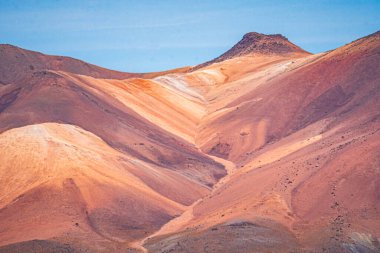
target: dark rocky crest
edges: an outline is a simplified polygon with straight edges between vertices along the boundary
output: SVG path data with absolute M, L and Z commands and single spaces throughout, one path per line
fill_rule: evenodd
M 282 55 L 284 54 L 299 53 L 310 54 L 301 48 L 290 42 L 287 38 L 280 34 L 267 35 L 255 32 L 251 32 L 244 35 L 242 39 L 229 50 L 220 56 L 212 60 L 196 66 L 193 70 L 199 69 L 209 65 L 236 57 L 251 54 L 267 54 L 265 55 L 278 54 Z

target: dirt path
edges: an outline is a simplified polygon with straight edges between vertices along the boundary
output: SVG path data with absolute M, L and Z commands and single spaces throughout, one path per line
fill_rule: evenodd
M 223 185 L 229 180 L 231 175 L 232 175 L 236 168 L 235 164 L 232 162 L 215 156 L 207 155 L 212 159 L 217 162 L 224 165 L 227 172 L 227 175 L 218 181 L 213 187 L 212 191 L 207 195 L 199 199 L 185 209 L 185 211 L 179 216 L 171 220 L 167 223 L 162 226 L 159 230 L 152 234 L 138 241 L 131 243 L 130 246 L 144 253 L 149 251 L 143 246 L 148 239 L 161 235 L 167 234 L 179 231 L 185 227 L 193 218 L 193 211 L 195 206 L 201 201 L 206 198 Z

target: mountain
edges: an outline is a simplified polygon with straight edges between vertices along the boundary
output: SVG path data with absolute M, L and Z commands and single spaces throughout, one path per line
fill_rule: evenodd
M 68 57 L 44 55 L 38 52 L 27 50 L 6 44 L 0 44 L 0 55 L 1 59 L 0 66 L 0 81 L 2 84 L 6 84 L 22 78 L 22 77 L 34 72 L 41 71 L 46 69 L 60 71 L 64 71 L 72 73 L 90 76 L 98 78 L 111 78 L 122 79 L 134 76 L 134 74 L 119 72 L 105 69 L 79 60 Z
M 208 196 L 193 206 L 191 221 L 178 221 L 174 228 L 166 230 L 145 241 L 145 246 L 154 253 L 170 249 L 174 252 L 185 252 L 188 248 L 198 253 L 208 249 L 221 252 L 377 252 L 379 248 L 379 204 L 378 197 L 380 156 L 379 119 L 380 63 L 379 59 L 380 45 L 380 33 L 376 33 L 330 52 L 289 61 L 271 67 L 267 66 L 262 70 L 265 82 L 258 78 L 260 71 L 252 72 L 226 85 L 226 90 L 240 94 L 238 98 L 204 120 L 199 137 L 202 151 L 233 161 L 237 168 Z M 281 67 L 286 68 L 280 75 L 270 76 L 271 72 Z M 223 63 L 211 65 L 207 70 L 219 68 Z M 228 96 L 227 91 L 218 93 Z M 250 87 L 243 90 L 244 84 Z
M 248 34 L 227 52 L 214 60 L 197 66 L 160 73 L 136 74 L 115 72 L 69 58 L 62 58 L 65 63 L 56 64 L 57 58 L 9 46 L 1 46 L 0 71 L 0 229 L 0 252 L 288 252 L 378 252 L 380 248 L 380 208 L 379 204 L 380 172 L 380 31 L 331 51 L 313 55 L 296 46 L 281 35 Z
M 154 97 L 142 92 L 143 79 L 136 79 L 134 84 L 129 85 L 129 79 L 98 79 L 91 76 L 69 72 L 64 68 L 47 69 L 55 64 L 46 59 L 52 58 L 39 55 L 47 62 L 26 73 L 20 73 L 20 77 L 11 75 L 8 82 L 0 87 L 0 147 L 1 151 L 0 164 L 0 209 L 0 225 L 4 230 L 0 234 L 1 245 L 17 242 L 58 237 L 68 233 L 74 238 L 86 237 L 91 241 L 99 240 L 105 244 L 114 244 L 114 241 L 133 240 L 152 232 L 181 212 L 185 206 L 208 193 L 213 184 L 226 174 L 222 165 L 200 151 L 192 144 L 152 123 L 134 109 L 140 105 L 150 104 Z M 12 68 L 9 72 L 16 73 L 29 66 L 31 62 L 24 60 L 7 66 Z M 139 93 L 145 101 L 139 102 Z M 40 61 L 34 59 L 35 66 Z M 158 99 L 154 106 L 160 105 Z
M 212 60 L 197 66 L 193 69 L 198 69 L 212 64 L 230 59 L 236 57 L 253 54 L 270 55 L 302 55 L 306 55 L 311 54 L 294 44 L 290 42 L 287 38 L 280 34 L 267 35 L 255 32 L 251 32 L 244 35 L 242 39 L 230 49 L 218 57 Z
M 45 55 L 41 53 L 24 49 L 8 44 L 0 44 L 0 55 L 1 59 L 0 66 L 0 85 L 15 82 L 25 77 L 30 78 L 30 74 L 40 71 L 49 70 L 70 72 L 70 73 L 90 76 L 95 78 L 124 79 L 134 77 L 146 77 L 148 78 L 160 75 L 171 73 L 183 72 L 187 71 L 190 67 L 185 67 L 171 70 L 153 73 L 129 73 L 111 70 L 90 64 L 70 57 Z

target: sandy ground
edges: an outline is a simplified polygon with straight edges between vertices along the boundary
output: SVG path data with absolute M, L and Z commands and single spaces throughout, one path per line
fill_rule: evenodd
M 52 58 L 19 49 L 10 49 L 4 54 L 10 65 L 0 65 L 0 217 L 0 245 L 13 244 L 12 249 L 33 247 L 60 248 L 66 245 L 91 251 L 194 252 L 248 252 L 281 252 L 322 250 L 328 252 L 377 252 L 380 236 L 379 191 L 380 143 L 379 128 L 380 37 L 378 33 L 330 52 L 314 55 L 299 51 L 285 54 L 254 53 L 235 56 L 192 71 L 181 69 L 148 76 L 124 75 L 76 62 L 78 71 L 72 71 L 66 64 L 51 63 Z M 18 65 L 15 54 L 33 67 Z
M 144 245 L 146 241 L 153 237 L 174 233 L 177 231 L 181 231 L 194 217 L 193 212 L 194 207 L 199 203 L 204 200 L 204 198 L 200 198 L 191 205 L 187 207 L 181 215 L 171 220 L 163 226 L 156 232 L 149 236 L 137 241 L 130 244 L 132 247 L 142 251 L 143 252 L 148 252 Z M 224 177 L 214 186 L 212 191 L 210 192 L 209 196 L 221 186 L 227 182 L 232 174 L 236 170 L 236 166 L 231 162 L 218 157 L 212 156 L 210 155 L 211 158 L 215 160 L 215 161 L 224 165 L 226 170 L 227 170 L 228 174 Z

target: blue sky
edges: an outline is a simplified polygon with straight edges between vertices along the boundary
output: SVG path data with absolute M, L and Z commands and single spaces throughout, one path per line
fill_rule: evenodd
M 0 43 L 6 43 L 49 54 L 63 55 L 81 59 L 94 64 L 113 69 L 132 72 L 141 72 L 156 71 L 200 63 L 216 57 L 231 47 L 246 33 L 252 31 L 270 34 L 275 33 L 283 34 L 296 44 L 309 51 L 315 53 L 333 49 L 380 29 L 380 0 L 356 1 L 347 0 L 343 1 L 279 1 L 273 0 L 261 1 L 233 0 L 173 1 L 169 0 L 82 1 L 61 0 L 49 1 L 10 1 L 0 0 Z

